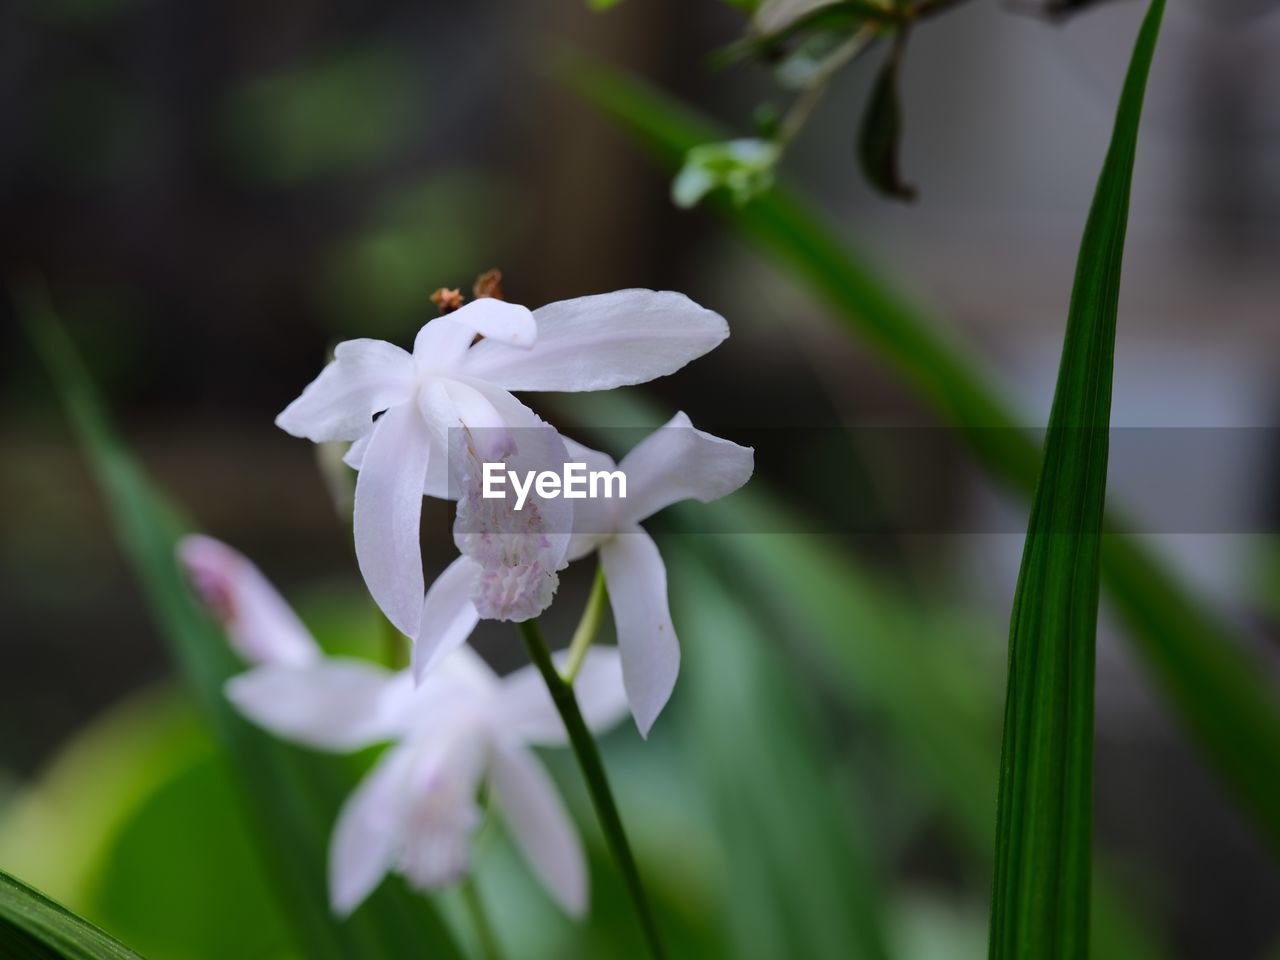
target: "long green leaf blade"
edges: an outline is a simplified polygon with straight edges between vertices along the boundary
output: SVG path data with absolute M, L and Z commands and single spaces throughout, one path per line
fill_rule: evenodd
M 410 893 L 398 880 L 390 880 L 347 921 L 336 921 L 329 909 L 325 883 L 327 839 L 341 801 L 354 784 L 348 770 L 334 758 L 315 755 L 283 743 L 241 719 L 221 693 L 226 680 L 240 668 L 220 631 L 198 607 L 176 564 L 173 547 L 188 529 L 132 458 L 116 432 L 73 344 L 43 297 L 29 294 L 22 304 L 28 332 L 49 371 L 106 500 L 121 547 L 134 570 L 153 615 L 237 773 L 268 872 L 275 883 L 301 953 L 310 960 L 398 960 L 408 951 L 435 959 L 460 956 L 429 901 Z
M 998 379 L 958 343 L 950 341 L 882 281 L 811 206 L 783 187 L 779 187 L 743 208 L 713 197 L 708 204 L 770 258 L 832 307 L 849 331 L 862 338 L 941 415 L 963 431 L 973 451 L 992 475 L 1029 494 L 1035 489 L 1040 457 L 1031 437 L 1016 429 L 1021 421 L 993 385 Z M 1101 554 L 1104 580 L 1131 639 L 1173 711 L 1280 855 L 1280 806 L 1273 801 L 1280 792 L 1280 711 L 1275 694 L 1242 650 L 1243 643 L 1186 589 L 1164 563 L 1132 537 L 1115 534 L 1105 538 Z M 676 170 L 691 147 L 728 138 L 726 131 L 625 73 L 573 59 L 561 73 L 578 93 L 619 123 L 666 168 Z
M 8 960 L 142 960 L 137 954 L 91 923 L 8 874 L 0 870 L 0 956 Z
M 995 960 L 1075 958 L 1088 956 L 1092 821 L 1094 675 L 1102 532 L 1108 464 L 1108 442 L 1120 280 L 1136 144 L 1142 104 L 1165 0 L 1154 0 L 1141 28 L 1119 103 L 1115 126 L 1083 235 L 1039 484 L 1033 503 L 1011 618 L 1008 675 L 998 805 L 995 872 L 989 954 Z

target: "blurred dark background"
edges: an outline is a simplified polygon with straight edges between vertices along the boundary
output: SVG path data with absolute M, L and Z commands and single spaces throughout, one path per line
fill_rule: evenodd
M 433 312 L 427 295 L 500 266 L 510 298 L 530 305 L 628 286 L 680 289 L 730 318 L 730 343 L 648 393 L 710 429 L 935 422 L 870 354 L 704 213 L 673 210 L 667 174 L 654 169 L 611 125 L 555 82 L 550 67 L 570 49 L 632 69 L 741 130 L 772 88 L 762 70 L 711 71 L 706 55 L 739 35 L 741 15 L 714 2 L 629 0 L 605 16 L 578 2 L 445 4 L 111 0 L 11 0 L 0 7 L 0 263 L 9 283 L 41 277 L 145 463 L 203 527 L 251 554 L 284 590 L 330 583 L 355 593 L 349 544 L 317 473 L 313 448 L 274 429 L 271 418 L 315 375 L 334 341 L 368 335 L 405 343 Z M 990 357 L 1037 424 L 1047 413 L 1079 235 L 1140 5 L 1109 3 L 1058 26 L 985 2 L 966 5 L 916 31 L 906 62 L 904 169 L 922 196 L 910 207 L 878 199 L 860 182 L 851 145 L 874 65 L 858 64 L 844 76 L 785 166 L 887 275 Z M 1277 4 L 1173 2 L 1166 18 L 1140 148 L 1122 301 L 1115 421 L 1129 426 L 1270 427 L 1280 411 L 1280 66 Z M 5 639 L 0 679 L 0 775 L 16 786 L 93 715 L 171 672 L 52 396 L 7 302 L 0 342 L 0 604 Z M 1105 628 L 1099 651 L 1098 836 L 1134 867 L 1133 881 L 1186 957 L 1258 957 L 1280 937 L 1275 866 L 1168 719 L 1145 679 Z M 921 591 L 962 597 L 989 625 L 993 663 L 1003 647 L 1020 540 L 1016 535 L 854 537 L 851 547 Z M 1180 567 L 1249 631 L 1263 670 L 1280 665 L 1273 538 L 1262 528 L 1256 536 L 1169 535 L 1161 538 Z M 1278 516 L 1280 451 L 1260 443 L 1214 474 L 1223 498 L 1251 516 Z M 940 500 L 955 514 L 1008 510 L 960 464 L 944 464 L 911 487 L 923 506 Z M 1133 497 L 1177 479 L 1138 470 L 1112 483 L 1117 498 Z M 815 464 L 839 452 L 821 448 L 785 451 Z

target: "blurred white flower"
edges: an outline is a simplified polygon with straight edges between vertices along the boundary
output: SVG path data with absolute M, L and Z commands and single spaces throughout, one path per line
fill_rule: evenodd
M 417 686 L 407 671 L 392 672 L 367 661 L 325 657 L 285 602 L 248 560 L 224 544 L 201 536 L 184 540 L 179 553 L 197 587 L 227 627 L 233 646 L 257 666 L 227 682 L 227 696 L 248 719 L 282 737 L 319 749 L 346 752 L 385 742 L 393 743 L 344 804 L 330 840 L 329 894 L 334 912 L 346 916 L 369 896 L 389 871 L 400 872 L 417 890 L 433 889 L 459 880 L 469 865 L 469 839 L 484 816 L 477 797 L 486 783 L 517 845 L 548 892 L 570 915 L 581 916 L 587 903 L 587 872 L 580 842 L 552 782 L 529 746 L 565 744 L 567 734 L 545 686 L 533 666 L 499 679 L 470 649 L 457 650 Z M 617 651 L 592 649 L 576 684 L 586 722 L 596 731 L 613 725 L 626 711 Z
M 627 699 L 640 732 L 645 736 L 670 696 L 678 673 L 680 653 L 668 606 L 665 566 L 653 540 L 638 524 L 666 506 L 688 498 L 708 502 L 733 492 L 749 480 L 753 469 L 753 450 L 695 429 L 685 414 L 681 413 L 642 441 L 616 465 L 607 455 L 564 439 L 571 460 L 586 463 L 588 470 L 621 470 L 627 479 L 627 498 L 589 498 L 576 501 L 573 536 L 566 555 L 571 562 L 598 550 L 614 616 Z M 481 615 L 469 598 L 482 569 L 465 556 L 451 564 L 432 585 L 425 597 L 422 630 L 414 645 L 413 668 L 416 676 L 425 676 L 440 659 L 466 641 Z
M 419 538 L 421 495 L 449 495 L 448 429 L 462 426 L 471 437 L 485 437 L 486 448 L 475 452 L 483 459 L 497 459 L 514 451 L 506 431 L 516 428 L 542 428 L 546 425 L 508 391 L 591 391 L 644 382 L 671 373 L 713 348 L 729 334 L 723 318 L 676 293 L 626 290 L 549 304 L 535 311 L 493 298 L 480 298 L 425 325 L 417 335 L 412 354 L 384 341 L 361 339 L 338 344 L 333 361 L 275 421 L 286 432 L 315 441 L 354 440 L 346 462 L 360 470 L 355 492 L 354 527 L 357 559 L 372 596 L 393 624 L 410 638 L 418 636 L 424 587 Z

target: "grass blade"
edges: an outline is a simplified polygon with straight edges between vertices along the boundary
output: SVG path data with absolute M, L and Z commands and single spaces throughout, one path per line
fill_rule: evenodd
M 961 345 L 946 338 L 874 274 L 815 209 L 781 186 L 742 208 L 713 197 L 707 203 L 768 257 L 827 303 L 848 330 L 864 339 L 942 418 L 958 426 L 990 474 L 1031 495 L 1039 469 L 1039 454 L 1031 438 L 1015 429 L 1021 422 L 993 384 L 999 380 Z M 1243 651 L 1241 641 L 1194 597 L 1156 556 L 1129 536 L 1112 535 L 1103 540 L 1102 575 L 1129 637 L 1174 713 L 1265 836 L 1275 853 L 1280 854 L 1280 807 L 1273 800 L 1280 791 L 1280 708 L 1275 694 Z M 568 83 L 583 97 L 614 119 L 665 167 L 675 170 L 691 146 L 726 139 L 727 132 L 626 73 L 572 58 L 561 72 Z
M 9 960 L 142 960 L 138 955 L 94 925 L 6 873 L 0 870 L 0 955 Z
M 995 877 L 992 900 L 990 955 L 993 959 L 1029 957 L 1072 958 L 1088 956 L 1093 776 L 1094 671 L 1114 354 L 1122 260 L 1141 107 L 1165 1 L 1154 0 L 1141 28 L 1119 103 L 1115 126 L 1083 235 L 1038 488 L 1033 503 L 1011 617 L 1008 678 L 998 804 Z
M 259 845 L 302 954 L 312 960 L 351 958 L 397 960 L 409 950 L 423 957 L 450 958 L 460 956 L 428 900 L 409 893 L 398 880 L 390 880 L 346 922 L 336 921 L 330 913 L 325 886 L 327 837 L 343 797 L 354 783 L 343 763 L 287 745 L 244 721 L 225 701 L 222 685 L 240 667 L 221 633 L 199 609 L 177 567 L 173 546 L 187 528 L 127 451 L 108 418 L 103 405 L 69 337 L 43 297 L 29 293 L 20 304 L 31 339 L 47 367 L 106 500 L 120 546 L 132 566 L 155 619 L 237 773 Z

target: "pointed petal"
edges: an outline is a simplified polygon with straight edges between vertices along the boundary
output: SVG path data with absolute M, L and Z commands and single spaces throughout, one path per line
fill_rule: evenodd
M 564 391 L 592 391 L 645 382 L 672 373 L 715 347 L 728 336 L 728 326 L 721 316 L 696 304 L 683 295 L 668 291 L 626 290 L 549 304 L 533 312 L 537 323 L 537 341 L 531 349 L 523 350 L 489 339 L 473 346 L 462 360 L 458 371 L 472 377 L 487 380 L 509 390 Z
M 467 640 L 478 622 L 479 615 L 471 598 L 481 571 L 478 565 L 466 557 L 459 557 L 444 570 L 427 591 L 423 605 L 420 632 L 413 646 L 412 667 L 415 680 L 419 681 L 444 658 Z
M 444 443 L 436 440 L 434 434 L 431 441 L 426 480 L 424 484 L 424 495 L 440 499 L 451 499 L 448 477 L 448 455 Z M 372 435 L 372 431 L 352 443 L 342 458 L 344 463 L 358 471 L 362 467 L 364 455 Z
M 228 545 L 207 536 L 194 535 L 183 538 L 178 547 L 179 559 L 198 594 L 211 612 L 224 626 L 233 649 L 249 663 L 302 665 L 312 662 L 321 655 L 316 643 L 292 609 L 251 561 Z
M 338 817 L 330 841 L 328 880 L 332 910 L 340 917 L 348 916 L 374 891 L 393 864 L 403 834 L 402 797 L 413 752 L 409 746 L 399 746 L 386 753 L 346 801 Z
M 521 668 L 503 678 L 496 722 L 503 737 L 510 741 L 545 746 L 558 746 L 567 743 L 566 730 L 541 676 L 532 665 Z M 618 649 L 609 647 L 592 647 L 587 653 L 573 685 L 586 724 L 592 731 L 601 732 L 612 727 L 626 714 L 628 708 Z M 554 657 L 557 667 L 563 667 L 568 651 L 559 651 Z
M 259 667 L 232 678 L 226 685 L 226 696 L 245 717 L 278 736 L 315 748 L 342 752 L 360 749 L 392 738 L 399 730 L 399 708 L 407 678 L 368 662 L 352 659 L 329 659 L 301 667 L 275 665 Z
M 587 867 L 579 839 L 552 781 L 535 757 L 526 749 L 503 745 L 495 748 L 492 762 L 491 779 L 496 801 L 500 806 L 513 838 L 537 877 L 552 896 L 571 917 L 581 917 L 585 911 L 588 897 Z
M 370 430 L 374 414 L 406 400 L 412 393 L 415 374 L 412 358 L 405 350 L 380 340 L 360 339 L 340 343 L 335 350 L 335 358 L 276 419 L 276 425 L 293 435 L 315 441 L 354 440 Z
M 670 504 L 687 499 L 709 502 L 727 495 L 745 484 L 753 472 L 754 450 L 696 429 L 681 411 L 667 423 L 640 442 L 623 459 L 620 465 L 627 478 L 627 496 L 621 508 L 622 514 L 628 521 L 639 522 Z
M 665 567 L 656 545 L 649 535 L 637 526 L 618 534 L 600 547 L 600 554 L 614 616 L 626 693 L 640 733 L 646 737 L 654 721 L 671 695 L 679 669 L 680 651 L 669 613 Z
M 429 453 L 429 435 L 415 405 L 406 404 L 390 409 L 377 422 L 357 479 L 354 512 L 354 538 L 359 567 L 374 600 L 396 628 L 412 639 L 417 634 L 422 611 L 424 587 L 420 547 L 419 524 Z

